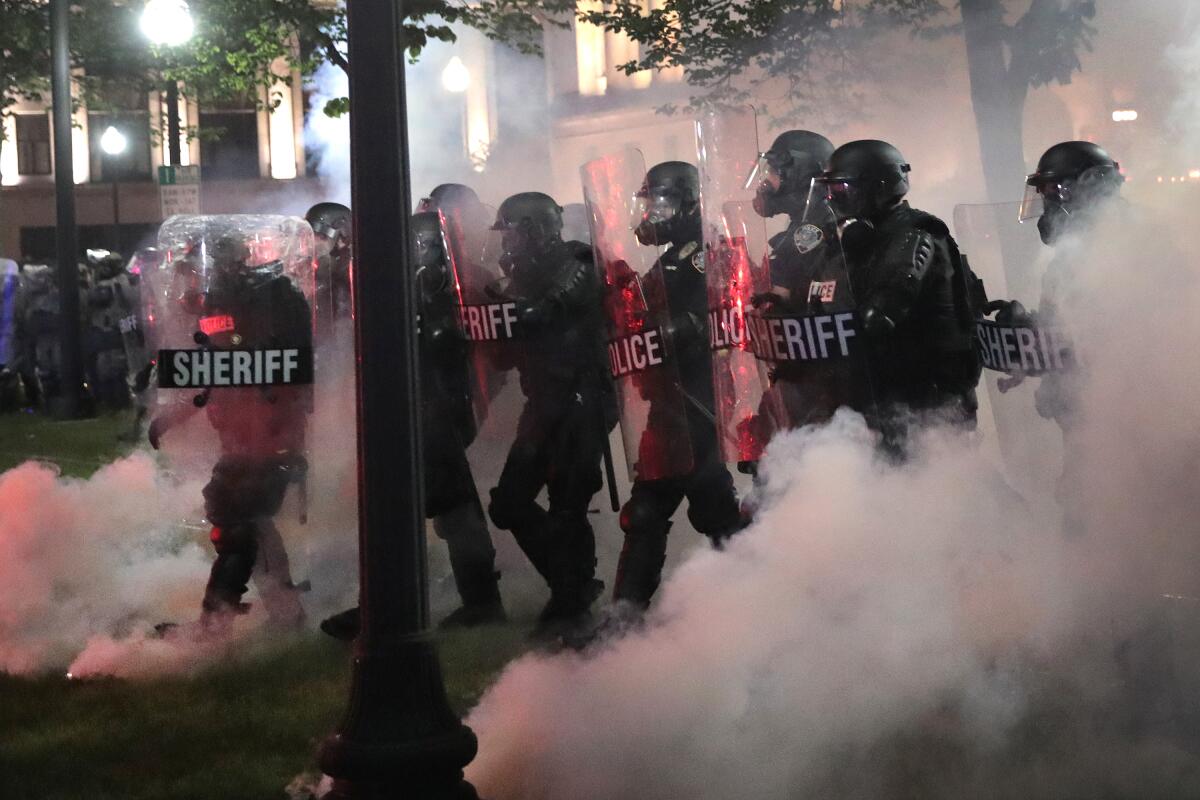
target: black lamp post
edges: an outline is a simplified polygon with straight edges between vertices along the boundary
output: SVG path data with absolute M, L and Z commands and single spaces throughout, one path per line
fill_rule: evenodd
M 72 109 L 69 40 L 70 0 L 50 0 L 50 30 L 52 42 L 52 91 L 56 212 L 56 267 L 59 292 L 60 344 L 58 365 L 60 389 L 58 396 L 47 398 L 48 411 L 57 419 L 75 419 L 85 416 L 87 412 L 83 379 L 83 365 L 78 266 L 78 243 L 76 223 L 73 168 L 71 113 Z
M 360 598 L 361 632 L 355 644 L 351 695 L 344 721 L 321 748 L 320 767 L 335 779 L 334 798 L 412 797 L 427 800 L 477 797 L 461 771 L 476 753 L 476 738 L 449 707 L 434 645 L 427 634 L 428 619 L 420 445 L 414 287 L 402 263 L 408 254 L 410 198 L 400 0 L 349 0 L 350 110 L 355 267 L 353 285 L 357 372 Z

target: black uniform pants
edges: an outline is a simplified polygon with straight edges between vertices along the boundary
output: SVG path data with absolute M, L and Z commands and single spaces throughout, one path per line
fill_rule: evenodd
M 549 385 L 540 387 L 537 393 L 528 398 L 519 420 L 516 435 L 497 486 L 491 491 L 490 516 L 498 528 L 511 531 L 523 551 L 551 588 L 552 601 L 563 615 L 581 612 L 590 605 L 596 564 L 594 534 L 587 517 L 591 498 L 602 487 L 600 414 L 597 399 L 575 391 L 573 386 Z M 548 493 L 548 508 L 541 507 L 536 500 L 544 487 Z
M 206 514 L 213 527 L 211 538 L 217 555 L 212 567 L 203 602 L 204 611 L 211 612 L 237 610 L 252 576 L 269 616 L 280 621 L 293 621 L 300 618 L 303 612 L 293 587 L 288 558 L 281 536 L 271 519 L 280 509 L 290 481 L 286 463 L 280 459 L 225 455 L 215 465 L 210 480 L 203 490 Z
M 455 425 L 451 406 L 445 393 L 437 391 L 432 402 L 423 405 L 424 437 L 424 481 L 427 517 L 433 520 L 434 531 L 447 545 L 455 586 L 464 605 L 480 605 L 499 602 L 498 575 L 495 570 L 495 553 L 475 481 L 469 463 L 460 427 Z
M 705 435 L 695 436 L 694 450 L 697 460 L 695 468 L 686 476 L 650 481 L 634 481 L 630 498 L 622 508 L 620 520 L 625 537 L 618 565 L 613 595 L 613 600 L 625 600 L 646 608 L 659 585 L 664 564 L 671 518 L 685 497 L 689 501 L 688 517 L 694 528 L 718 546 L 741 527 L 741 515 L 732 476 L 718 455 L 715 438 Z

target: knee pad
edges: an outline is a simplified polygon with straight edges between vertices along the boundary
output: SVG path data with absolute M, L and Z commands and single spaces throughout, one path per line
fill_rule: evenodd
M 653 531 L 657 531 L 664 527 L 669 525 L 669 517 L 665 516 L 656 503 L 643 497 L 633 495 L 621 509 L 619 520 L 621 530 L 628 535 L 640 535 Z
M 490 491 L 490 501 L 487 509 L 488 515 L 495 526 L 502 530 L 510 530 L 520 525 L 521 520 L 529 516 L 531 510 L 536 511 L 536 505 L 527 505 L 514 501 L 508 493 L 501 492 L 498 487 Z
M 210 540 L 218 554 L 225 554 L 254 553 L 257 548 L 257 529 L 253 523 L 244 522 L 221 526 L 213 526 L 210 533 Z

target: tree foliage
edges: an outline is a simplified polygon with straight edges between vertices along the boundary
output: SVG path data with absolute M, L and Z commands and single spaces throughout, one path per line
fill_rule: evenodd
M 621 66 L 626 72 L 681 67 L 689 84 L 698 91 L 690 98 L 690 107 L 770 99 L 774 114 L 791 118 L 806 113 L 830 96 L 844 96 L 872 76 L 872 39 L 889 31 L 908 29 L 924 37 L 962 32 L 962 21 L 950 22 L 953 3 L 929 0 L 669 0 L 648 9 L 643 0 L 618 0 L 580 14 L 586 21 L 624 34 L 640 45 L 640 57 Z M 1005 7 L 1018 5 L 1006 0 L 993 0 L 1009 53 L 1009 82 L 1022 99 L 1026 90 L 1052 82 L 1068 83 L 1081 66 L 1079 52 L 1091 46 L 1095 3 L 1091 0 L 1036 0 L 1015 22 L 1005 22 Z
M 196 32 L 190 41 L 177 47 L 156 48 L 139 31 L 140 1 L 74 0 L 71 11 L 71 64 L 81 72 L 80 87 L 89 107 L 105 108 L 116 89 L 147 91 L 173 80 L 181 82 L 187 94 L 215 100 L 267 96 L 266 104 L 278 103 L 269 90 L 280 83 L 290 84 L 295 71 L 306 77 L 327 61 L 348 70 L 346 14 L 343 5 L 309 0 L 190 0 Z M 568 26 L 574 3 L 567 0 L 413 0 L 405 3 L 406 18 L 401 36 L 411 59 L 415 60 L 430 41 L 454 42 L 453 24 L 461 23 L 527 53 L 539 53 L 544 25 Z M 6 113 L 19 98 L 35 99 L 48 97 L 50 57 L 48 4 L 42 0 L 0 0 L 0 114 Z M 333 101 L 329 113 L 345 112 L 346 102 Z

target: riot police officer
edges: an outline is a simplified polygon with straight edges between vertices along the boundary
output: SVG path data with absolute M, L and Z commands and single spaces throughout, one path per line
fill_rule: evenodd
M 814 180 L 822 175 L 835 148 L 825 136 L 806 130 L 791 130 L 780 134 L 760 158 L 748 183 L 758 180 L 752 208 L 762 217 L 787 216 L 787 228 L 771 237 L 768 243 L 766 272 L 770 286 L 752 299 L 756 315 L 804 317 L 848 306 L 850 295 L 844 286 L 842 297 L 835 297 L 837 282 L 845 271 L 834 219 L 806 214 Z M 765 359 L 771 385 L 753 422 L 759 436 L 768 441 L 774 431 L 827 421 L 838 406 L 850 403 L 850 396 L 860 391 L 853 364 L 773 361 Z M 754 463 L 741 463 L 739 469 L 753 474 L 757 469 Z
M 128 375 L 129 371 L 122 328 L 134 312 L 134 304 L 128 296 L 132 290 L 124 274 L 124 263 L 120 254 L 104 250 L 89 250 L 87 254 L 92 274 L 91 286 L 87 293 L 86 324 L 84 332 L 84 353 L 87 372 L 94 396 L 100 406 L 112 409 L 123 409 L 129 405 Z
M 318 292 L 330 298 L 329 312 L 333 319 L 347 318 L 351 312 L 350 293 L 350 276 L 352 261 L 352 219 L 351 210 L 343 204 L 327 201 L 313 205 L 305 214 L 305 219 L 313 229 L 318 260 L 317 269 Z
M 157 449 L 165 435 L 202 409 L 219 440 L 220 455 L 203 490 L 206 517 L 213 525 L 210 538 L 217 553 L 203 597 L 201 626 L 214 634 L 226 630 L 233 616 L 248 610 L 242 599 L 252 574 L 272 624 L 288 627 L 298 626 L 304 617 L 281 536 L 272 518 L 280 511 L 289 486 L 304 479 L 307 467 L 305 448 L 307 418 L 312 409 L 311 386 L 264 380 L 259 382 L 206 388 L 190 403 L 180 403 L 152 419 L 148 433 L 150 444 Z M 209 235 L 200 247 L 162 267 L 172 273 L 163 312 L 180 332 L 192 331 L 190 338 L 214 361 L 220 350 L 234 350 L 263 356 L 244 365 L 247 378 L 271 365 L 267 356 L 288 349 L 305 359 L 311 377 L 312 320 L 309 302 L 279 260 L 251 264 L 251 252 L 238 230 Z M 172 372 L 171 366 L 160 364 L 160 382 Z M 163 332 L 166 343 L 172 342 L 170 330 Z
M 46 408 L 61 393 L 60 368 L 61 340 L 61 317 L 59 291 L 55 268 L 47 265 L 27 265 L 23 273 L 17 320 L 19 327 L 18 337 L 26 354 L 25 361 L 26 369 L 32 368 L 33 382 L 26 382 L 27 394 L 31 385 L 37 385 L 33 394 Z M 86 267 L 79 264 L 79 302 L 81 327 L 85 321 L 90 275 Z
M 447 543 L 453 577 L 462 604 L 440 622 L 439 628 L 470 627 L 506 620 L 499 590 L 499 574 L 495 568 L 495 552 L 466 451 L 477 433 L 471 395 L 471 379 L 466 342 L 455 319 L 454 275 L 444 244 L 442 218 L 436 209 L 413 214 L 410 229 L 412 252 L 409 263 L 415 280 L 419 305 L 419 348 L 422 400 L 422 424 L 426 517 L 432 520 L 435 533 Z M 337 639 L 352 640 L 359 631 L 357 607 L 322 621 L 321 629 Z
M 665 307 L 669 309 L 668 336 L 683 395 L 687 434 L 690 439 L 693 467 L 687 474 L 657 479 L 636 479 L 619 518 L 625 537 L 614 584 L 613 599 L 641 610 L 647 607 L 660 582 L 672 516 L 685 496 L 689 502 L 688 517 L 694 527 L 717 547 L 740 527 L 740 513 L 732 478 L 721 458 L 716 439 L 711 359 L 706 318 L 708 309 L 701 238 L 699 175 L 695 165 L 671 160 L 649 168 L 640 194 L 642 213 L 634 233 L 643 246 L 666 246 L 642 285 L 665 288 Z M 651 401 L 642 440 L 669 435 L 677 426 L 666 419 L 677 412 L 670 403 Z M 654 443 L 641 441 L 639 450 Z
M 596 567 L 594 534 L 587 517 L 589 502 L 602 485 L 600 463 L 608 432 L 616 422 L 611 387 L 602 371 L 600 307 L 590 247 L 562 239 L 562 208 L 550 197 L 537 191 L 512 195 L 501 204 L 492 229 L 501 244 L 500 264 L 509 277 L 502 299 L 512 304 L 520 332 L 513 355 L 525 401 L 499 482 L 490 494 L 489 515 L 499 529 L 511 531 L 520 547 L 551 588 L 551 597 L 539 619 L 539 632 L 554 636 L 581 628 L 590 617 L 590 607 L 604 586 L 594 577 Z M 536 502 L 543 488 L 548 490 L 548 509 Z
M 975 312 L 983 287 L 973 278 L 944 222 L 909 205 L 904 196 L 909 192 L 910 166 L 896 147 L 879 140 L 861 140 L 842 145 L 831 155 L 829 167 L 816 181 L 838 227 L 848 269 L 849 282 L 864 343 L 871 394 L 855 403 L 884 434 L 885 445 L 900 453 L 911 422 L 931 417 L 973 429 L 977 405 L 975 390 L 981 369 L 974 346 Z

